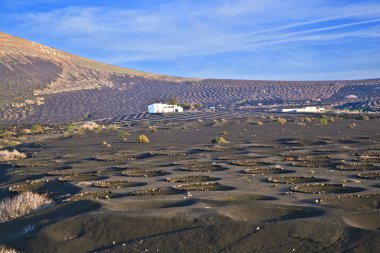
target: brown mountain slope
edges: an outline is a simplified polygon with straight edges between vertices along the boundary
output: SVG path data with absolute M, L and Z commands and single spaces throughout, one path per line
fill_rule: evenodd
M 302 104 L 308 101 L 314 103 L 339 103 L 350 102 L 348 106 L 358 109 L 380 110 L 380 80 L 332 81 L 314 82 L 221 80 L 215 79 L 190 79 L 154 74 L 113 66 L 90 60 L 3 33 L 0 34 L 0 124 L 12 124 L 20 122 L 64 122 L 86 118 L 98 118 L 119 116 L 125 114 L 145 111 L 148 104 L 158 100 L 164 101 L 174 96 L 183 102 L 200 103 L 204 105 L 214 105 L 219 104 L 234 108 L 238 105 L 277 104 L 285 102 L 293 102 Z M 345 98 L 349 95 L 354 95 L 358 98 L 353 103 Z
M 36 106 L 40 106 L 44 103 L 45 99 L 53 94 L 59 94 L 68 93 L 71 97 L 74 92 L 96 90 L 100 90 L 106 88 L 116 91 L 128 89 L 135 85 L 136 81 L 143 82 L 147 82 L 151 84 L 160 83 L 171 84 L 177 86 L 181 86 L 187 79 L 155 74 L 118 67 L 94 61 L 80 57 L 33 42 L 12 36 L 4 33 L 0 33 L 0 102 L 2 123 L 16 121 L 30 118 L 35 110 Z
M 114 66 L 90 60 L 70 54 L 29 41 L 2 33 L 0 31 L 0 52 L 1 66 L 0 71 L 3 82 L 18 85 L 24 84 L 25 88 L 33 88 L 33 94 L 36 95 L 50 94 L 62 92 L 105 87 L 113 87 L 112 75 L 129 76 L 137 76 L 157 80 L 163 80 L 173 82 L 180 82 L 184 79 L 173 77 L 153 74 Z

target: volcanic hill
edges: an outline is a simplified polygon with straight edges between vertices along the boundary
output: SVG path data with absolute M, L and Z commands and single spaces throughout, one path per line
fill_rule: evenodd
M 228 108 L 234 108 L 250 106 L 280 104 L 284 103 L 307 104 L 335 104 L 344 108 L 358 109 L 375 111 L 380 110 L 380 79 L 345 81 L 323 81 L 319 82 L 234 80 L 184 78 L 155 74 L 113 66 L 70 54 L 33 42 L 0 32 L 0 124 L 11 124 L 24 122 L 54 123 L 119 116 L 126 114 L 146 111 L 146 105 L 156 101 L 165 101 L 172 97 L 176 97 L 180 102 L 197 103 L 207 106 L 223 105 Z

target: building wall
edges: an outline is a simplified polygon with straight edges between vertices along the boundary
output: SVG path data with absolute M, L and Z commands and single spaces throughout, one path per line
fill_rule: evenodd
M 306 113 L 316 113 L 325 111 L 325 109 L 324 108 L 316 107 L 307 107 L 303 108 L 297 108 L 285 109 L 281 109 L 281 112 L 289 112 Z
M 179 112 L 183 112 L 183 108 L 180 106 L 175 105 L 161 104 L 157 103 L 148 106 L 148 112 L 151 113 L 164 113 Z

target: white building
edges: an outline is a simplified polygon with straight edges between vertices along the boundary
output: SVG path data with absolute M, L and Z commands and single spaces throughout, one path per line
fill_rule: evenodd
M 358 98 L 356 95 L 352 94 L 350 95 L 349 95 L 345 97 L 346 99 L 357 100 Z
M 310 107 L 296 108 L 285 109 L 281 109 L 281 112 L 301 113 L 321 113 L 325 111 L 325 108 L 321 107 L 311 106 Z
M 148 112 L 151 113 L 166 113 L 179 112 L 183 112 L 183 107 L 176 105 L 172 105 L 160 103 L 155 103 L 148 106 Z

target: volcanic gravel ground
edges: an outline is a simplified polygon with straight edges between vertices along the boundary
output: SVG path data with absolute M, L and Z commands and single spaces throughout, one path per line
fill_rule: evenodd
M 46 194 L 56 202 L 51 207 L 12 221 L 0 223 L 0 243 L 24 252 L 319 252 L 380 252 L 380 188 L 376 179 L 357 178 L 359 172 L 335 169 L 337 164 L 348 163 L 363 163 L 357 160 L 363 154 L 379 155 L 380 146 L 379 119 L 375 118 L 365 121 L 350 117 L 342 118 L 337 117 L 326 125 L 320 125 L 318 120 L 305 123 L 296 115 L 286 116 L 288 123 L 282 126 L 277 123 L 275 118 L 252 115 L 248 118 L 230 116 L 223 119 L 210 115 L 209 119 L 182 121 L 156 121 L 153 126 L 158 130 L 153 132 L 149 130 L 149 122 L 124 129 L 52 137 L 34 145 L 22 145 L 17 149 L 28 154 L 28 159 L 0 164 L 0 199 L 28 190 Z M 257 168 L 282 168 L 290 173 L 283 174 L 270 174 L 270 170 L 265 173 L 247 174 L 244 170 Z M 151 143 L 136 143 L 136 137 L 146 133 Z M 223 133 L 228 143 L 212 144 L 214 138 Z M 126 129 L 130 134 L 127 141 L 121 139 L 118 133 Z M 308 162 L 306 167 L 292 165 L 296 161 Z M 100 157 L 122 157 L 119 159 L 94 159 Z M 286 182 L 268 181 L 272 176 Z M 252 124 L 258 120 L 264 122 L 262 126 Z M 177 182 L 166 178 L 182 179 Z M 353 123 L 357 124 L 352 129 L 348 126 Z M 103 140 L 112 146 L 102 145 Z M 160 172 L 146 175 L 150 171 Z M 192 170 L 182 170 L 190 166 Z M 212 169 L 221 166 L 222 170 Z

